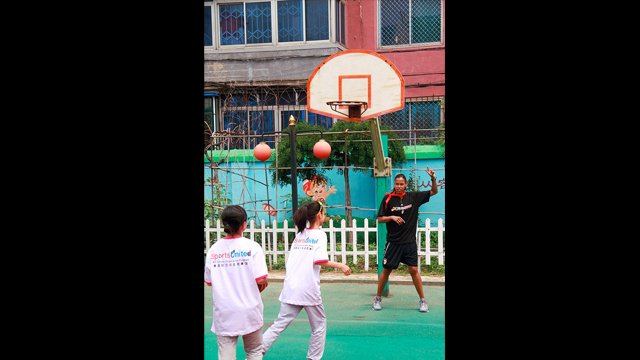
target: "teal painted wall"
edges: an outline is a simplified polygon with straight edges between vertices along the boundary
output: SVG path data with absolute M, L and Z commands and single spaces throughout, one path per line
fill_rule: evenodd
M 269 217 L 263 210 L 262 203 L 268 203 L 279 210 L 289 209 L 286 214 L 287 220 L 292 221 L 290 196 L 291 186 L 280 187 L 271 183 L 270 161 L 257 163 L 250 152 L 244 151 L 230 161 L 221 164 L 218 173 L 219 180 L 228 190 L 227 194 L 232 204 L 242 204 L 250 217 L 258 222 L 263 219 L 268 223 Z M 420 191 L 428 191 L 430 187 L 430 179 L 425 170 L 426 166 L 436 171 L 439 192 L 427 203 L 420 207 L 421 224 L 427 217 L 435 227 L 438 218 L 445 220 L 445 160 L 432 151 L 419 151 L 415 157 L 423 157 L 414 161 L 412 148 L 406 150 L 407 157 L 411 159 L 401 164 L 392 164 L 392 179 L 399 173 L 403 173 L 409 180 L 414 179 Z M 375 221 L 379 204 L 375 204 L 375 180 L 372 170 L 361 172 L 350 169 L 349 173 L 351 192 L 351 206 L 359 208 L 352 211 L 354 217 L 365 217 Z M 327 169 L 324 175 L 328 181 L 328 186 L 335 186 L 337 192 L 326 197 L 330 215 L 345 216 L 345 192 L 344 177 L 335 170 Z M 212 176 L 208 161 L 206 162 L 204 172 L 204 199 L 211 200 L 211 189 L 206 180 Z M 303 179 L 298 178 L 298 198 L 307 197 L 302 188 Z M 283 221 L 285 217 L 284 211 L 279 211 L 277 217 L 271 217 L 279 222 Z M 276 199 L 276 186 L 279 194 Z M 392 191 L 392 187 L 386 191 Z M 267 169 L 265 175 L 265 164 Z

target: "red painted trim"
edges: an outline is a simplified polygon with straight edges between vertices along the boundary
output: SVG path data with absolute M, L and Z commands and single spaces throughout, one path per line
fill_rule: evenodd
M 343 101 L 342 94 L 342 89 L 343 79 L 354 79 L 363 78 L 367 79 L 367 86 L 368 96 L 367 105 L 369 108 L 372 107 L 371 92 L 371 74 L 367 75 L 338 75 L 338 83 L 339 101 Z M 348 106 L 340 106 L 340 108 L 347 108 L 348 110 Z M 354 99 L 348 99 L 345 101 L 350 101 Z

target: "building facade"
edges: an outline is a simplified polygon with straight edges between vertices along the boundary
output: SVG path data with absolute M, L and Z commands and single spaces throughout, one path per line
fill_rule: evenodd
M 444 158 L 438 154 L 425 155 L 421 149 L 442 146 L 444 131 L 445 67 L 445 0 L 215 0 L 204 2 L 204 95 L 205 149 L 219 155 L 205 155 L 205 200 L 213 211 L 218 211 L 227 203 L 242 204 L 252 219 L 272 220 L 263 206 L 270 206 L 277 210 L 276 220 L 281 221 L 291 216 L 290 187 L 282 188 L 270 182 L 265 163 L 256 162 L 251 151 L 263 139 L 275 149 L 275 137 L 261 134 L 286 130 L 291 114 L 296 120 L 328 128 L 339 120 L 307 111 L 307 81 L 317 66 L 329 56 L 347 49 L 362 49 L 374 51 L 389 59 L 400 71 L 404 79 L 405 107 L 401 110 L 380 116 L 380 124 L 392 128 L 405 147 L 408 163 L 398 164 L 417 186 L 416 190 L 425 190 L 431 187 L 422 169 L 429 167 L 437 169 L 441 194 L 435 199 L 421 219 L 428 217 L 435 221 L 444 216 Z M 370 194 L 375 182 L 372 176 L 354 173 L 351 193 L 353 216 L 375 218 L 377 207 Z M 344 199 L 346 195 L 343 177 L 331 169 L 325 176 L 338 188 L 334 199 Z M 331 203 L 330 215 L 343 215 L 347 206 L 337 201 Z
M 231 135 L 229 143 L 213 143 L 213 148 L 251 149 L 261 140 L 273 141 L 272 137 L 262 139 L 254 135 L 286 129 L 291 114 L 299 121 L 330 128 L 336 119 L 306 111 L 306 83 L 316 66 L 333 53 L 348 49 L 365 49 L 377 52 L 389 59 L 401 72 L 405 81 L 405 109 L 379 117 L 381 124 L 394 128 L 407 144 L 435 144 L 443 135 L 445 74 L 444 67 L 445 44 L 444 17 L 444 0 L 215 0 L 204 2 L 204 98 L 205 122 L 212 133 L 221 132 Z
M 212 131 L 226 131 L 234 136 L 230 144 L 220 144 L 233 148 L 253 148 L 260 139 L 244 135 L 258 135 L 266 132 L 281 131 L 287 127 L 290 114 L 298 120 L 331 128 L 334 119 L 306 112 L 306 82 L 313 69 L 326 57 L 344 49 L 345 3 L 337 0 L 268 0 L 256 1 L 218 0 L 205 2 L 205 30 L 204 69 L 205 121 L 209 121 Z

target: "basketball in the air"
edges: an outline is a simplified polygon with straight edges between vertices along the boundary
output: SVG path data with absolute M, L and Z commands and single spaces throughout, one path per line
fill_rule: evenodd
M 270 158 L 271 154 L 271 148 L 264 142 L 260 142 L 254 149 L 254 157 L 258 159 L 260 161 L 265 161 Z
M 321 139 L 314 145 L 313 150 L 313 152 L 316 157 L 320 159 L 325 159 L 329 157 L 331 152 L 331 148 L 330 144 L 323 139 Z

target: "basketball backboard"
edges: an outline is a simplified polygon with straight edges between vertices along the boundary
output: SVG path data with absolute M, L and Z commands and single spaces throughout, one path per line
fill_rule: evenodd
M 307 101 L 308 111 L 343 120 L 352 121 L 361 121 L 384 114 L 401 110 L 404 106 L 404 80 L 399 70 L 385 57 L 373 51 L 360 49 L 340 51 L 328 57 L 316 67 L 307 82 Z

